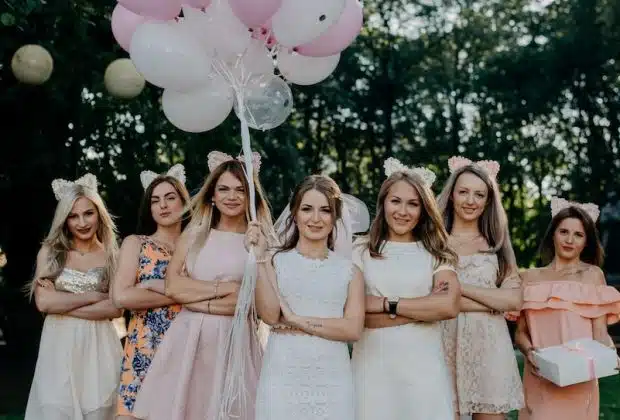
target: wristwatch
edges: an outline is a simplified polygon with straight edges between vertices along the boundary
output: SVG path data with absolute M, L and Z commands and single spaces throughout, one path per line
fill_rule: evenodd
M 396 310 L 397 312 L 397 306 L 399 301 L 399 297 L 390 297 L 392 298 L 388 298 L 387 303 L 388 301 L 388 310 L 389 318 L 394 319 L 397 315 Z

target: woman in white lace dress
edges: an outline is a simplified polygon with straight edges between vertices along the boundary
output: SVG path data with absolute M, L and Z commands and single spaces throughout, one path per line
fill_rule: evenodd
M 362 331 L 364 318 L 364 292 L 362 276 L 350 260 L 333 252 L 333 246 L 337 232 L 334 228 L 342 213 L 341 192 L 333 180 L 323 176 L 309 176 L 297 187 L 290 203 L 290 214 L 285 232 L 289 233 L 282 248 L 272 257 L 266 256 L 263 238 L 258 239 L 257 259 L 259 266 L 259 275 L 256 292 L 257 313 L 272 329 L 265 353 L 257 393 L 256 420 L 355 420 L 352 372 L 347 343 L 358 339 Z
M 357 242 L 353 253 L 355 265 L 362 271 L 366 287 L 366 328 L 360 340 L 354 344 L 353 361 L 357 407 L 356 420 L 451 420 L 453 416 L 451 383 L 443 352 L 440 321 L 457 316 L 460 290 L 453 266 L 456 262 L 456 256 L 448 247 L 448 238 L 430 187 L 435 177 L 433 173 L 423 168 L 408 168 L 391 158 L 385 164 L 387 179 L 382 185 L 377 199 L 376 216 L 372 223 L 368 237 Z
M 461 312 L 457 318 L 443 323 L 444 348 L 453 379 L 455 413 L 460 414 L 472 414 L 474 420 L 503 420 L 506 413 L 523 407 L 523 391 L 512 343 L 503 313 L 520 310 L 521 300 L 520 280 L 508 231 L 507 218 L 501 203 L 500 194 L 495 178 L 499 170 L 499 163 L 492 161 L 473 162 L 461 157 L 454 157 L 449 160 L 451 175 L 438 199 L 447 229 L 450 234 L 450 244 L 459 256 L 457 271 L 462 293 Z

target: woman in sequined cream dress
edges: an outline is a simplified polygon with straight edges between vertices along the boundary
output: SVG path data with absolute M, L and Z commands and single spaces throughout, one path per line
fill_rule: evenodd
M 51 184 L 58 202 L 51 228 L 38 255 L 35 276 L 30 286 L 37 307 L 45 316 L 38 357 L 25 415 L 25 420 L 113 420 L 114 408 L 122 349 L 116 330 L 110 320 L 121 315 L 107 294 L 111 274 L 114 270 L 117 251 L 115 227 L 97 190 L 97 181 L 93 175 L 88 174 L 74 182 L 56 180 Z
M 132 412 L 138 392 L 164 335 L 182 307 L 164 294 L 164 278 L 178 238 L 181 234 L 182 222 L 186 207 L 189 203 L 189 195 L 184 184 L 185 178 L 183 165 L 177 164 L 170 169 L 167 174 L 159 175 L 149 171 L 142 172 L 140 177 L 145 191 L 142 199 L 137 234 L 126 237 L 121 247 L 117 271 L 114 279 L 113 298 L 118 307 L 129 310 L 131 314 L 120 375 L 120 382 L 117 406 L 117 420 L 133 419 Z
M 452 375 L 456 419 L 461 414 L 472 414 L 474 420 L 503 420 L 507 412 L 520 409 L 523 405 L 523 394 L 521 381 L 510 335 L 503 313 L 520 310 L 521 300 L 520 280 L 510 239 L 506 214 L 502 206 L 499 188 L 495 179 L 499 170 L 499 163 L 492 161 L 472 162 L 464 157 L 452 157 L 448 163 L 451 174 L 437 200 L 450 236 L 450 244 L 459 256 L 457 271 L 462 293 L 460 313 L 456 318 L 443 323 L 444 350 Z

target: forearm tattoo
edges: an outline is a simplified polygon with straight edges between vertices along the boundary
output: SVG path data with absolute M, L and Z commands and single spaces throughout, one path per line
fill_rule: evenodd
M 307 321 L 306 320 L 307 327 L 312 328 L 320 328 L 324 325 L 323 324 L 319 322 Z

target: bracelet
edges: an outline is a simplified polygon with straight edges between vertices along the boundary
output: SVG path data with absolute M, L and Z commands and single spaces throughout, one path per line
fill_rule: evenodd
M 218 292 L 218 291 L 220 280 L 218 280 L 220 279 L 216 280 L 215 285 L 214 293 L 217 298 Z

